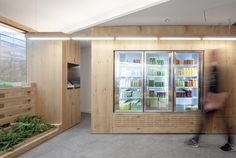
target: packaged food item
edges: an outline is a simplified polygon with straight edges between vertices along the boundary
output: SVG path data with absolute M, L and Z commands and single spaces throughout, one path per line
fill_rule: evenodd
M 149 99 L 149 104 L 151 108 L 156 108 L 158 105 L 158 100 L 156 99 Z
M 176 65 L 180 65 L 180 59 L 176 59 Z
M 149 87 L 154 87 L 154 80 L 149 80 Z
M 131 103 L 129 102 L 119 102 L 119 110 L 130 110 L 131 108 Z
M 159 87 L 159 82 L 155 82 L 155 87 Z
M 155 91 L 153 90 L 149 90 L 149 97 L 155 97 Z
M 194 60 L 192 60 L 194 59 L 190 60 L 190 64 L 193 65 L 194 64 Z
M 132 91 L 131 90 L 128 90 L 124 91 L 124 97 L 132 97 Z
M 184 60 L 184 65 L 187 65 L 188 61 L 187 63 L 187 60 Z

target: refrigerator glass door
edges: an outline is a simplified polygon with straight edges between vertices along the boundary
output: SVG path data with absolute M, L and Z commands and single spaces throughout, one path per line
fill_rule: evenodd
M 114 111 L 117 112 L 143 112 L 143 51 L 115 51 L 115 91 L 114 99 L 115 101 L 114 106 Z
M 175 101 L 175 111 L 197 111 L 201 109 L 200 103 L 201 87 L 201 71 L 202 67 L 201 62 L 201 57 L 203 53 L 198 51 L 176 51 L 175 54 L 174 58 L 175 68 L 175 78 L 174 82 L 175 92 L 174 97 L 175 95 L 174 103 Z
M 171 78 L 172 56 L 172 52 L 170 51 L 146 51 L 145 54 L 145 91 L 144 95 L 145 109 L 146 112 L 171 112 L 172 110 L 172 89 Z

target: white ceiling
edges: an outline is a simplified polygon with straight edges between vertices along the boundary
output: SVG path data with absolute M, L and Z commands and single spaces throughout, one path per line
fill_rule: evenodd
M 30 27 L 38 31 L 45 32 L 64 32 L 69 33 L 73 32 L 93 26 L 108 21 L 117 17 L 119 17 L 156 5 L 169 0 L 0 0 L 0 15 L 7 17 L 20 23 Z
M 102 26 L 138 25 L 228 25 L 236 22 L 236 0 L 160 0 L 17 0 L 0 0 L 0 14 L 32 28 L 39 31 L 46 32 L 59 32 L 74 33 L 72 32 L 80 33 L 83 29 L 82 33 L 87 32 L 90 27 L 99 25 Z
M 171 0 L 163 4 L 145 9 L 141 11 L 121 17 L 116 19 L 102 24 L 102 26 L 108 26 L 131 25 L 230 25 L 236 22 L 236 0 Z M 203 15 L 205 11 L 205 16 Z

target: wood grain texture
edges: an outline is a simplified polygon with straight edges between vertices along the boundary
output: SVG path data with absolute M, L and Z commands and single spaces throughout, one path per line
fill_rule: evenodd
M 80 89 L 67 89 L 67 80 L 68 63 L 71 64 L 73 64 L 73 66 L 76 66 L 80 64 L 80 48 L 79 41 L 75 41 L 71 40 L 69 41 L 63 41 L 63 59 L 64 59 L 62 64 L 63 66 L 63 113 L 63 128 L 64 130 L 72 127 L 80 122 L 81 115 L 80 108 Z
M 27 26 L 21 24 L 10 19 L 6 17 L 0 16 L 0 23 L 2 23 L 13 27 L 26 32 L 37 32 L 37 31 Z
M 72 90 L 71 93 L 73 94 L 68 94 L 69 92 L 67 89 L 67 65 L 69 61 L 73 64 L 79 64 L 80 59 L 79 58 L 80 55 L 79 42 L 70 40 L 68 41 L 33 41 L 27 40 L 28 50 L 28 62 L 27 60 L 28 67 L 28 82 L 35 81 L 38 85 L 38 100 L 39 102 L 36 108 L 36 114 L 41 115 L 47 122 L 51 123 L 62 124 L 62 129 L 67 129 L 80 122 L 80 117 L 79 90 Z
M 45 121 L 49 123 L 58 123 L 56 124 L 62 123 L 62 82 L 63 84 L 62 77 L 62 53 L 63 55 L 62 46 L 62 41 L 32 41 L 28 40 L 27 43 L 27 82 L 33 82 L 37 83 L 38 91 L 38 105 L 35 110 L 37 115 L 42 116 Z
M 92 35 L 95 36 L 146 36 L 227 36 L 236 35 L 236 27 L 232 26 L 233 27 L 223 26 L 118 26 L 110 27 L 103 26 L 99 27 L 96 27 L 92 29 Z
M 224 124 L 220 120 L 226 117 L 231 123 L 231 128 L 234 133 L 236 132 L 236 120 L 234 116 L 236 113 L 236 102 L 235 91 L 236 85 L 234 79 L 236 76 L 235 65 L 236 67 L 236 59 L 234 53 L 236 49 L 236 42 L 232 41 L 152 41 L 115 41 L 92 41 L 92 97 L 92 132 L 95 133 L 193 133 L 196 129 L 200 115 L 192 115 L 188 113 L 181 113 L 181 115 L 177 115 L 176 113 L 169 113 L 162 118 L 161 113 L 149 114 L 140 114 L 138 124 L 131 114 L 118 115 L 113 113 L 113 58 L 114 60 L 113 51 L 116 50 L 204 50 L 205 52 L 204 76 L 207 76 L 207 63 L 209 60 L 209 53 L 214 49 L 220 50 L 220 59 L 221 89 L 232 92 L 227 102 L 226 115 L 224 116 L 217 114 L 210 123 L 210 125 L 206 130 L 207 133 L 222 133 Z M 216 35 L 221 36 L 236 35 L 236 28 L 209 26 L 170 26 L 137 27 L 97 27 L 92 29 L 92 35 L 101 36 L 201 36 L 210 36 Z M 156 127 L 150 124 L 150 120 L 157 120 L 165 122 L 169 120 L 170 124 L 156 124 Z M 122 123 L 117 124 L 117 120 L 122 120 L 122 115 L 124 118 Z M 207 83 L 207 77 L 204 80 L 205 86 Z M 123 121 L 128 117 L 127 122 Z M 182 121 L 183 117 L 186 121 Z M 146 124 L 145 120 L 149 120 Z M 130 118 L 131 124 L 129 121 Z
M 32 83 L 30 87 L 12 88 L 5 88 L 0 90 L 1 95 L 0 100 L 0 125 L 2 125 L 15 122 L 15 121 L 19 116 L 26 115 L 31 115 L 35 114 L 34 108 L 37 104 L 36 98 L 36 85 Z
M 70 40 L 71 41 L 66 41 L 66 46 L 65 44 L 66 50 L 66 58 L 68 63 L 76 64 L 80 65 L 80 45 L 78 41 Z

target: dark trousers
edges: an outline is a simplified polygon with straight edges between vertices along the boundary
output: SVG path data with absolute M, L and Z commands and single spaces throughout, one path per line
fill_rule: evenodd
M 197 141 L 198 143 L 201 135 L 201 134 L 206 126 L 209 124 L 210 118 L 211 120 L 216 112 L 220 112 L 222 116 L 225 116 L 224 113 L 224 111 L 220 110 L 221 111 L 217 110 L 214 110 L 216 111 L 211 111 L 205 112 L 203 113 L 204 117 L 204 119 L 202 119 L 197 133 L 194 137 L 193 139 Z M 233 136 L 231 134 L 228 120 L 224 117 L 223 117 L 224 119 L 223 121 L 225 130 L 226 132 L 227 139 L 227 143 L 232 144 L 234 143 Z

